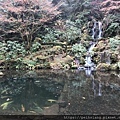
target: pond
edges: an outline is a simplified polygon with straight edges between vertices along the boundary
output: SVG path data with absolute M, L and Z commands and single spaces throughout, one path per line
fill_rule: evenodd
M 91 74 L 87 74 L 87 71 L 81 70 L 40 70 L 38 71 L 5 71 L 3 76 L 0 77 L 0 115 L 119 115 L 120 113 L 120 72 L 99 72 L 101 71 L 92 72 Z

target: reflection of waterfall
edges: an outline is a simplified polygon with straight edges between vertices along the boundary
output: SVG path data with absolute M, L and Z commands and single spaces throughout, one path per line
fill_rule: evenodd
M 95 82 L 95 79 L 93 75 L 91 75 L 92 79 L 92 87 L 94 94 L 94 96 L 102 96 L 102 89 L 101 91 L 102 85 L 100 80 L 99 83 Z M 98 94 L 97 95 L 97 93 L 98 93 Z
M 101 86 L 101 82 L 99 82 L 99 86 L 98 90 L 99 88 L 98 92 L 98 96 L 102 96 L 101 90 L 102 84 Z

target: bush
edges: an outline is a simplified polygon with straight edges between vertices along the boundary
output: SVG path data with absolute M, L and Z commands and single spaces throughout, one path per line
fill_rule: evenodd
M 117 36 L 113 38 L 110 38 L 110 40 L 109 44 L 112 51 L 115 51 L 118 46 L 120 46 L 120 40 Z
M 72 51 L 75 55 L 76 57 L 80 57 L 84 55 L 87 51 L 85 47 L 80 43 L 81 44 L 74 44 L 72 47 Z
M 22 56 L 25 56 L 26 52 L 26 51 L 23 44 L 21 44 L 16 41 L 7 41 L 7 43 L 4 43 L 0 42 L 0 49 L 2 54 L 5 55 L 7 61 L 8 60 L 15 58 L 19 55 L 22 54 Z
M 47 33 L 44 37 L 43 35 L 43 41 L 44 43 L 51 42 L 55 42 L 57 40 L 56 35 L 54 30 L 49 28 L 46 28 Z
M 38 42 L 36 42 L 32 44 L 31 51 L 34 52 L 38 51 L 41 47 L 41 44 Z

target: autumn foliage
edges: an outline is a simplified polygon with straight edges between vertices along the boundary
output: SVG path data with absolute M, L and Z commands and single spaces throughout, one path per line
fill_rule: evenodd
M 0 16 L 1 30 L 0 28 L 1 33 L 1 35 L 0 33 L 1 38 L 5 38 L 6 34 L 7 36 L 8 34 L 10 39 L 14 39 L 13 35 L 11 38 L 11 34 L 18 33 L 23 41 L 28 45 L 26 46 L 31 46 L 31 43 L 33 39 L 33 36 L 38 29 L 45 23 L 48 22 L 53 19 L 58 15 L 60 14 L 60 10 L 59 12 L 58 9 L 61 4 L 59 2 L 57 5 L 53 5 L 49 0 L 5 0 L 0 2 L 0 10 L 1 18 Z
M 105 14 L 110 14 L 108 13 L 112 14 L 110 13 L 120 12 L 120 0 L 95 0 L 91 2 L 96 8 L 96 6 L 99 7 L 100 11 L 104 13 Z

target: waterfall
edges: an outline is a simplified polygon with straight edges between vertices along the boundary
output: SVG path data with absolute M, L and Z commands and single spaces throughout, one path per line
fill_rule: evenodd
M 100 21 L 98 22 L 99 32 L 98 39 L 101 39 L 102 35 L 102 23 Z
M 92 30 L 92 38 L 95 39 L 95 31 L 97 23 L 95 20 L 94 23 Z
M 87 54 L 85 58 L 85 63 L 84 67 L 78 66 L 79 71 L 80 70 L 83 70 L 84 69 L 86 73 L 87 76 L 91 76 L 91 73 L 94 69 L 95 71 L 95 65 L 92 61 L 92 56 L 93 48 L 95 47 L 96 43 L 96 42 L 92 42 L 92 43 L 89 48 L 87 52 Z M 95 41 L 98 39 L 101 39 L 102 37 L 102 22 L 98 21 L 97 22 L 94 18 L 93 23 L 94 21 L 92 29 L 92 35 L 91 36 L 93 39 Z
M 94 65 L 93 61 L 92 63 L 91 53 L 93 49 L 94 48 L 96 43 L 93 42 L 93 43 L 88 50 L 85 60 L 85 67 L 93 67 Z
M 98 21 L 98 23 L 95 19 L 94 21 L 94 24 L 92 30 L 92 38 L 95 39 L 95 38 L 100 39 L 102 38 L 102 22 Z M 97 33 L 97 29 L 99 32 L 100 33 Z
M 90 54 L 89 56 L 86 56 L 85 61 L 85 67 L 91 67 L 92 63 Z
M 96 43 L 93 42 L 89 49 L 87 49 L 89 50 L 87 51 L 91 53 L 96 44 Z
M 91 59 L 92 54 L 91 56 L 92 51 L 96 44 L 96 42 L 92 42 L 92 43 L 89 48 L 87 52 L 87 54 L 85 60 L 85 65 L 84 65 L 87 71 L 86 70 L 86 75 L 90 75 L 92 70 L 93 70 L 95 66 L 93 62 L 92 61 L 92 57 Z M 92 38 L 95 40 L 103 38 L 102 37 L 102 22 L 98 21 L 98 23 L 95 19 L 94 22 L 92 30 Z

